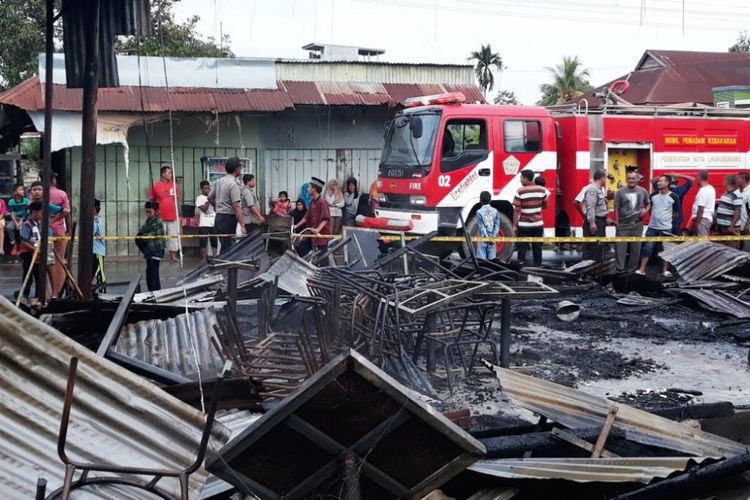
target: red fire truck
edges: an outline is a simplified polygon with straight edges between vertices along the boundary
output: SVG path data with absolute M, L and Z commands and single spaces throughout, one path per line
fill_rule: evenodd
M 468 104 L 460 92 L 410 99 L 386 128 L 385 143 L 377 181 L 380 205 L 376 212 L 378 218 L 412 222 L 414 233 L 423 234 L 436 230 L 442 235 L 454 235 L 463 231 L 461 217 L 469 234 L 476 235 L 474 214 L 479 207 L 480 191 L 492 193 L 492 205 L 502 213 L 502 235 L 510 235 L 512 228 L 512 200 L 520 184 L 520 171 L 529 169 L 542 176 L 551 195 L 544 213 L 545 236 L 581 234 L 581 217 L 573 207 L 573 200 L 597 169 L 608 173 L 608 188 L 614 192 L 625 183 L 626 172 L 635 169 L 642 175 L 642 186 L 651 191 L 650 181 L 657 175 L 674 172 L 694 176 L 699 169 L 709 169 L 711 182 L 721 194 L 724 175 L 745 171 L 750 138 L 750 115 L 743 110 L 684 107 L 605 106 L 590 113 L 585 106 L 551 109 L 539 107 Z M 683 207 L 687 222 L 697 187 L 685 196 Z M 512 246 L 498 244 L 498 258 L 508 258 L 512 250 Z

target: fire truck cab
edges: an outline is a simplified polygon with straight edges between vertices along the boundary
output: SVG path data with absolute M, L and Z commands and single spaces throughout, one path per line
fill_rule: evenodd
M 607 172 L 609 192 L 614 192 L 625 184 L 626 172 L 635 170 L 640 176 L 640 184 L 650 192 L 652 179 L 663 174 L 694 177 L 699 169 L 708 169 L 710 182 L 721 195 L 725 175 L 747 172 L 747 156 L 750 139 L 750 112 L 743 110 L 699 107 L 607 106 L 592 112 L 582 106 L 555 108 L 466 104 L 462 93 L 450 93 L 407 100 L 405 106 L 386 127 L 385 144 L 378 175 L 379 206 L 376 217 L 411 222 L 415 233 L 422 234 L 437 230 L 441 235 L 455 235 L 463 231 L 476 236 L 474 217 L 482 190 L 490 192 L 493 206 L 503 215 L 500 235 L 511 235 L 514 197 L 520 185 L 520 172 L 527 168 L 543 179 L 550 196 L 543 214 L 545 236 L 581 234 L 582 218 L 573 207 L 574 198 L 589 181 L 594 170 Z M 692 187 L 682 199 L 683 218 L 687 223 L 697 187 Z M 508 259 L 513 246 L 498 244 L 498 259 Z
M 555 193 L 557 161 L 556 146 L 557 127 L 551 115 L 545 108 L 537 107 L 464 104 L 463 94 L 447 94 L 409 100 L 387 127 L 384 150 L 378 176 L 379 207 L 375 214 L 378 218 L 411 220 L 415 233 L 422 234 L 437 230 L 440 234 L 453 235 L 462 228 L 462 217 L 469 232 L 474 226 L 473 215 L 479 207 L 480 192 L 487 191 L 492 195 L 492 205 L 502 213 L 502 234 L 510 235 L 513 211 L 512 201 L 519 187 L 521 170 L 528 169 L 543 177 L 549 190 Z M 551 196 L 543 218 L 550 234 L 554 234 L 555 197 Z

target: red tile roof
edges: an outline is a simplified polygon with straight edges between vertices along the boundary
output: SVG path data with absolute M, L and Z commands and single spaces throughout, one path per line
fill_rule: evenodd
M 252 111 L 279 111 L 301 105 L 383 105 L 396 106 L 409 97 L 456 91 L 464 92 L 469 102 L 484 101 L 478 87 L 470 85 L 382 84 L 378 83 L 279 81 L 276 89 L 222 89 L 177 87 L 168 89 L 161 87 L 141 87 L 126 86 L 99 89 L 98 105 L 100 111 L 164 112 L 169 110 L 187 112 L 217 112 L 222 113 Z M 0 104 L 12 105 L 27 111 L 42 111 L 44 107 L 43 98 L 43 88 L 38 77 L 34 76 L 0 95 Z M 54 85 L 53 109 L 60 111 L 81 111 L 82 89 L 69 89 L 63 85 Z
M 712 88 L 733 85 L 750 85 L 750 55 L 741 53 L 672 51 L 649 50 L 645 52 L 634 71 L 628 75 L 624 75 L 595 89 L 583 96 L 591 103 L 598 102 L 593 93 L 602 91 L 609 87 L 614 81 L 627 79 L 631 87 L 621 97 L 632 104 L 663 105 L 685 103 L 700 103 L 710 105 L 714 102 Z

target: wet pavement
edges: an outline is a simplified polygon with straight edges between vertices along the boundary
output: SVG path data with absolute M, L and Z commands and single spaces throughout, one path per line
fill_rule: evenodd
M 140 273 L 142 274 L 142 286 L 145 291 L 145 262 L 144 258 L 128 257 L 115 258 L 104 261 L 107 280 L 111 285 L 106 288 L 109 293 L 116 293 L 124 291 L 128 282 Z M 0 264 L 0 294 L 7 297 L 12 297 L 15 292 L 19 290 L 22 282 L 22 271 L 20 261 L 16 261 L 5 258 Z M 179 262 L 162 261 L 160 268 L 161 283 L 163 288 L 175 286 L 178 280 L 189 271 L 200 264 L 199 257 L 184 258 L 182 268 Z M 73 262 L 72 272 L 75 277 L 77 273 L 76 262 Z

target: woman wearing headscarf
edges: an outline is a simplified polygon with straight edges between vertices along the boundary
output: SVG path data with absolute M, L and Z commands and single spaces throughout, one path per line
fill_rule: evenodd
M 293 218 L 293 224 L 295 225 L 299 223 L 305 216 L 307 212 L 306 206 L 304 200 L 298 199 L 295 204 L 295 207 L 290 214 Z
M 351 177 L 346 180 L 345 205 L 343 223 L 346 226 L 356 226 L 355 221 L 359 200 L 358 184 L 356 178 Z
M 332 179 L 328 183 L 325 194 L 325 201 L 328 203 L 330 215 L 331 230 L 331 234 L 340 234 L 342 225 L 343 211 L 345 204 L 345 198 L 336 180 Z

